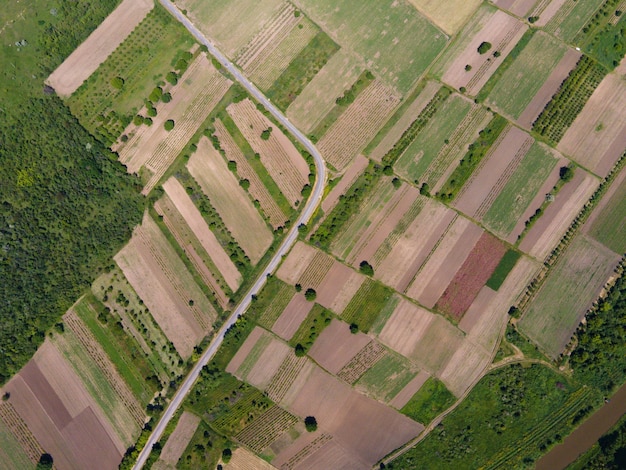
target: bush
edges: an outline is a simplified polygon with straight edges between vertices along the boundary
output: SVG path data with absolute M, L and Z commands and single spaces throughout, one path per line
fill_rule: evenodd
M 472 66 L 470 64 L 466 64 L 465 69 L 465 71 L 470 71 L 472 70 Z
M 232 452 L 230 448 L 225 448 L 222 452 L 222 459 L 224 463 L 228 463 L 231 459 L 232 455 Z
M 163 90 L 159 87 L 155 87 L 150 94 L 148 99 L 152 102 L 158 102 L 161 98 L 163 94 Z
M 374 271 L 372 266 L 365 260 L 363 260 L 360 264 L 359 266 L 360 272 L 368 276 L 372 276 L 374 275 Z
M 137 125 L 138 126 L 143 124 L 144 122 L 144 117 L 140 115 L 136 115 L 133 119 L 133 124 Z
M 312 302 L 316 299 L 316 295 L 317 295 L 315 290 L 311 288 L 308 288 L 305 293 L 305 299 L 308 301 Z
M 490 50 L 492 46 L 492 44 L 488 42 L 482 42 L 477 49 L 477 50 L 479 54 L 484 54 Z
M 349 327 L 351 333 L 354 334 L 358 333 L 359 329 L 358 325 L 355 323 L 351 323 Z
M 178 82 L 178 76 L 175 71 L 170 71 L 166 76 L 166 81 L 172 85 L 176 85 Z
M 311 416 L 307 416 L 304 421 L 306 430 L 309 432 L 313 432 L 317 430 L 318 425 L 315 417 Z
M 169 103 L 172 99 L 172 97 L 171 93 L 167 92 L 169 93 L 164 93 L 161 98 L 161 100 L 165 103 Z
M 306 351 L 302 344 L 298 343 L 295 347 L 295 355 L 298 357 L 303 357 L 306 353 Z
M 120 88 L 121 90 L 124 84 L 124 80 L 120 77 L 113 77 L 110 82 L 113 87 L 119 90 Z
M 572 168 L 567 166 L 565 166 L 560 168 L 559 173 L 560 179 L 565 182 L 567 182 L 571 181 L 574 175 L 574 172 Z
M 273 129 L 274 128 L 270 127 L 269 128 L 262 131 L 261 135 L 261 139 L 264 140 L 269 140 L 271 133 Z
M 175 121 L 171 119 L 168 119 L 164 124 L 164 129 L 167 131 L 171 131 L 175 126 Z
M 157 111 L 155 107 L 148 107 L 147 110 L 147 115 L 151 117 L 156 117 L 157 115 Z
M 248 190 L 250 186 L 250 183 L 248 179 L 241 179 L 239 180 L 239 184 L 244 190 Z

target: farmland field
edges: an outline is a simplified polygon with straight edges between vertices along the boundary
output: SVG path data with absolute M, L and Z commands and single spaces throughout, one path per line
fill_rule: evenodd
M 341 319 L 349 323 L 353 323 L 357 325 L 361 331 L 368 332 L 371 327 L 375 322 L 378 315 L 390 299 L 392 294 L 392 290 L 380 283 L 367 278 L 363 283 L 350 302 L 346 307 L 341 314 Z
M 25 435 L 17 437 L 14 433 L 12 427 L 8 426 L 5 421 L 11 419 L 5 411 L 10 405 L 3 403 L 0 407 L 0 457 L 3 467 L 8 470 L 15 469 L 34 470 L 35 466 L 34 459 L 31 459 L 22 446 L 19 439 L 24 439 Z
M 356 383 L 357 390 L 364 389 L 367 394 L 383 402 L 387 403 L 397 395 L 417 374 L 418 368 L 408 360 L 401 355 L 391 352 L 387 352 L 384 356 L 368 369 L 360 378 Z
M 564 56 L 567 50 L 566 46 L 545 33 L 537 32 L 510 67 L 506 71 L 499 80 L 488 97 L 488 102 L 516 120 L 520 117 L 535 95 L 548 78 L 550 74 Z
M 584 235 L 579 235 L 570 245 L 565 253 L 557 263 L 519 323 L 520 330 L 531 338 L 544 351 L 554 358 L 558 357 L 565 345 L 567 344 L 585 312 L 596 298 L 619 260 L 619 256 Z
M 558 36 L 566 42 L 572 42 L 576 36 L 594 13 L 600 6 L 604 0 L 589 0 L 582 2 L 577 2 L 573 0 L 565 0 L 560 8 L 545 26 L 545 30 Z
M 452 393 L 448 391 L 443 383 L 435 378 L 431 377 L 424 383 L 420 389 L 409 401 L 402 409 L 401 412 L 415 420 L 424 423 L 429 423 L 438 415 L 454 403 L 456 399 Z
M 324 26 L 342 47 L 348 47 L 360 54 L 366 62 L 372 62 L 372 72 L 388 84 L 394 87 L 402 94 L 406 93 L 415 81 L 446 44 L 447 37 L 424 18 L 410 5 L 403 3 L 394 3 L 390 0 L 379 1 L 375 0 L 366 0 L 357 11 L 349 0 L 331 1 L 298 0 L 298 4 L 317 23 Z M 409 61 L 406 60 L 406 51 L 419 50 L 423 52 Z M 386 33 L 393 30 L 393 34 Z
M 160 460 L 171 465 L 176 465 L 176 464 L 193 436 L 201 418 L 189 412 L 183 412 L 178 421 L 174 430 L 168 438 L 160 455 Z
M 458 0 L 443 3 L 437 0 L 409 0 L 412 5 L 449 35 L 455 34 L 465 23 L 482 3 L 480 0 Z
M 587 223 L 588 227 L 588 234 L 593 238 L 619 254 L 626 252 L 626 240 L 624 236 L 626 232 L 626 172 L 622 169 L 620 175 L 616 178 L 611 187 L 596 210 Z

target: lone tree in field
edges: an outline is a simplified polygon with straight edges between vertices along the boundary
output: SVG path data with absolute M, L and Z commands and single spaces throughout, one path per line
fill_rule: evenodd
M 265 140 L 269 140 L 271 133 L 273 129 L 274 128 L 270 127 L 269 128 L 262 131 L 261 135 L 261 139 Z
M 492 46 L 492 44 L 488 42 L 482 42 L 477 49 L 477 50 L 479 54 L 484 54 L 490 50 Z
M 298 357 L 303 357 L 306 353 L 306 351 L 304 347 L 299 343 L 295 345 L 295 355 Z
M 351 333 L 354 334 L 358 333 L 359 329 L 358 325 L 355 323 L 351 323 L 349 327 Z
M 374 274 L 374 270 L 372 266 L 365 260 L 363 260 L 360 264 L 359 266 L 360 272 L 368 276 L 373 276 Z
M 565 167 L 561 167 L 559 173 L 560 179 L 564 181 L 564 182 L 568 182 L 572 180 L 574 173 L 573 169 L 567 166 L 563 166 Z
M 53 459 L 51 455 L 47 453 L 43 453 L 40 457 L 39 461 L 36 466 L 36 470 L 43 470 L 52 469 L 53 467 Z
M 317 430 L 318 425 L 315 417 L 311 416 L 307 416 L 304 421 L 306 430 L 309 432 L 313 432 Z
M 175 124 L 175 121 L 171 119 L 168 120 L 164 122 L 164 128 L 166 131 L 170 131 L 174 128 Z
M 313 302 L 316 298 L 316 291 L 312 288 L 308 288 L 305 292 L 305 299 L 308 301 Z

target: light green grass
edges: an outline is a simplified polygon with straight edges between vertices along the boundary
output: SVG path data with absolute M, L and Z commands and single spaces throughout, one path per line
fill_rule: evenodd
M 485 225 L 502 237 L 508 236 L 515 227 L 519 219 L 532 201 L 550 173 L 557 164 L 557 159 L 547 150 L 536 142 L 535 142 L 524 157 L 483 218 Z
M 306 13 L 317 23 L 324 26 L 337 40 L 340 45 L 351 48 L 364 58 L 366 62 L 372 61 L 372 72 L 404 94 L 426 69 L 444 47 L 447 40 L 447 36 L 425 19 L 408 2 L 395 2 L 391 0 L 365 0 L 359 3 L 357 8 L 352 0 L 301 0 L 300 4 Z
M 364 387 L 370 395 L 380 401 L 387 402 L 394 398 L 415 376 L 418 370 L 409 360 L 398 354 L 388 351 L 386 355 L 384 356 L 370 368 L 361 377 L 355 385 Z
M 626 250 L 626 179 L 623 179 L 621 183 L 604 208 L 599 213 L 597 217 L 590 227 L 589 234 L 591 236 L 612 250 L 619 254 L 623 254 Z
M 579 235 L 573 241 L 551 271 L 547 279 L 519 323 L 519 329 L 549 355 L 554 358 L 558 357 L 579 323 L 582 315 L 595 299 L 600 289 L 611 273 L 614 265 L 618 260 L 616 255 L 606 248 L 583 235 Z
M 388 311 L 385 307 L 388 302 L 397 302 L 396 300 L 392 300 L 393 290 L 382 284 L 367 277 L 341 315 L 341 319 L 348 323 L 353 323 L 357 325 L 361 331 L 367 333 L 376 321 L 378 316 L 384 311 L 386 316 Z
M 2 458 L 2 468 L 11 469 L 30 470 L 34 470 L 36 466 L 32 463 L 23 449 L 15 437 L 10 430 L 0 418 L 0 458 Z
M 377 336 L 379 335 L 395 309 L 401 299 L 401 298 L 398 294 L 394 294 L 385 304 L 378 315 L 375 321 L 370 329 L 370 332 Z
M 257 341 L 252 348 L 250 352 L 246 357 L 240 366 L 237 370 L 237 375 L 241 377 L 245 380 L 257 362 L 259 358 L 266 348 L 270 343 L 272 339 L 270 335 L 264 333 Z
M 562 58 L 567 50 L 566 46 L 547 34 L 540 32 L 535 34 L 517 58 L 506 71 L 494 87 L 488 98 L 488 102 L 494 105 L 517 120 L 523 112 L 547 79 L 554 68 Z
M 576 2 L 574 8 L 565 16 L 560 13 L 564 11 L 571 2 L 569 1 L 559 10 L 545 27 L 546 30 L 555 34 L 566 42 L 571 42 L 591 17 L 605 0 L 586 0 Z
M 440 150 L 471 109 L 471 103 L 458 95 L 453 95 L 445 101 L 432 118 L 396 163 L 395 168 L 398 173 L 410 181 L 420 181 L 420 177 L 424 174 L 435 161 Z
M 455 402 L 456 398 L 445 386 L 441 381 L 431 376 L 401 410 L 402 413 L 419 422 L 426 424 L 430 423 L 435 417 L 448 408 Z

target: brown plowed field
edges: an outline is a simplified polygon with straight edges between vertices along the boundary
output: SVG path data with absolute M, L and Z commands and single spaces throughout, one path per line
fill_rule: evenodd
M 492 352 L 480 347 L 469 341 L 464 341 L 460 345 L 448 360 L 446 365 L 440 373 L 440 378 L 449 390 L 457 396 L 461 396 L 471 386 L 475 383 L 492 360 Z
M 438 0 L 409 0 L 410 3 L 432 22 L 443 30 L 447 35 L 454 35 L 472 15 L 482 2 L 479 0 L 449 0 L 445 2 Z
M 254 346 L 261 337 L 266 334 L 265 330 L 259 327 L 255 327 L 251 333 L 248 336 L 241 347 L 237 351 L 229 363 L 226 369 L 227 372 L 233 374 L 239 369 L 246 358 L 252 350 Z
M 485 232 L 478 241 L 465 261 L 461 266 L 437 303 L 436 308 L 450 315 L 458 321 L 470 306 L 499 263 L 507 248 L 500 240 Z
M 335 300 L 351 276 L 356 273 L 342 263 L 335 261 L 317 290 L 316 302 L 325 307 L 331 309 Z
M 465 86 L 468 94 L 472 96 L 476 95 L 504 60 L 504 59 L 527 30 L 527 26 L 518 20 L 502 11 L 498 10 L 487 18 L 483 19 L 482 28 L 456 57 L 451 63 L 443 75 L 442 80 L 457 89 Z M 493 45 L 492 50 L 501 52 L 500 57 L 495 58 L 492 53 L 480 54 L 476 51 L 482 42 L 489 42 Z M 469 64 L 472 68 L 469 72 L 464 69 Z
M 278 371 L 284 360 L 289 356 L 293 354 L 293 349 L 286 344 L 267 333 L 267 338 L 269 338 L 269 342 L 264 348 L 254 363 L 250 370 L 244 378 L 248 382 L 261 390 L 265 390 L 271 382 L 271 380 Z
M 320 284 L 334 264 L 335 260 L 326 253 L 318 250 L 307 268 L 297 281 L 305 290 L 309 288 L 318 289 Z
M 280 402 L 288 391 L 295 379 L 309 362 L 306 356 L 300 357 L 294 355 L 296 354 L 289 354 L 284 359 L 277 371 L 271 379 L 266 388 L 266 392 L 269 398 L 276 402 Z
M 337 203 L 341 195 L 343 195 L 352 185 L 367 166 L 368 166 L 369 160 L 360 154 L 346 170 L 343 174 L 342 179 L 333 188 L 324 199 L 321 205 L 322 209 L 326 214 L 330 213 Z
M 577 117 L 558 145 L 558 149 L 567 155 L 571 155 L 576 162 L 602 177 L 606 177 L 615 163 L 626 148 L 626 84 L 616 74 L 608 74 L 589 99 L 582 111 Z
M 197 427 L 200 421 L 200 418 L 192 413 L 185 411 L 182 414 L 174 430 L 167 440 L 160 455 L 160 460 L 175 466 L 194 434 Z
M 495 0 L 494 2 L 497 6 L 501 8 L 509 11 L 517 16 L 522 17 L 526 15 L 531 8 L 535 4 L 537 0 Z
M 428 308 L 432 308 L 443 293 L 461 265 L 465 262 L 471 251 L 483 232 L 482 229 L 463 217 L 458 217 L 449 227 L 429 254 L 406 292 L 409 297 L 417 300 Z
M 163 188 L 168 196 L 174 204 L 195 236 L 214 262 L 220 273 L 232 291 L 236 291 L 241 282 L 242 278 L 236 267 L 215 236 L 209 228 L 201 214 L 187 193 L 185 189 L 176 178 L 172 177 L 163 184 Z
M 0 403 L 0 419 L 18 442 L 25 453 L 33 464 L 37 463 L 44 452 L 43 449 L 23 420 L 9 401 Z M 11 449 L 4 449 L 8 452 Z
M 361 460 L 359 456 L 350 452 L 342 445 L 337 438 L 326 443 L 318 449 L 307 456 L 303 459 L 293 468 L 300 469 L 327 469 L 334 468 L 346 470 L 356 470 L 367 469 L 372 466 Z
M 574 178 L 559 191 L 554 202 L 550 203 L 542 215 L 534 224 L 522 240 L 518 247 L 523 251 L 540 260 L 544 260 L 556 246 L 571 223 L 599 185 L 599 180 L 578 167 L 575 172 Z
M 292 205 L 296 208 L 296 201 L 302 200 L 301 191 L 303 186 L 308 183 L 309 168 L 307 163 L 284 133 L 266 118 L 256 107 L 252 101 L 248 99 L 235 103 L 228 106 L 227 111 L 255 152 L 259 153 L 261 161 L 267 169 L 269 174 Z M 261 139 L 261 133 L 271 127 L 271 134 L 267 140 Z
M 332 166 L 339 170 L 345 168 L 352 160 L 367 144 L 375 135 L 398 104 L 399 100 L 391 88 L 387 87 L 383 82 L 376 80 L 366 88 L 328 130 L 318 144 L 319 151 Z
M 260 454 L 294 426 L 300 420 L 291 414 L 278 406 L 273 406 L 233 437 L 238 441 L 244 444 L 254 451 Z
M 542 27 L 546 26 L 555 15 L 559 11 L 563 5 L 567 0 L 542 0 L 537 6 L 533 12 L 530 16 L 539 16 L 539 20 L 534 24 L 538 27 Z
M 274 466 L 244 448 L 238 448 L 233 453 L 231 459 L 228 464 L 224 464 L 223 467 L 226 470 L 275 470 Z
M 387 354 L 387 350 L 378 342 L 373 340 L 368 343 L 348 362 L 336 373 L 337 377 L 350 384 L 354 384 L 357 380 L 375 364 Z
M 337 374 L 363 347 L 368 344 L 371 340 L 368 336 L 360 332 L 356 334 L 351 333 L 348 324 L 334 318 L 331 323 L 321 333 L 309 351 L 309 356 L 313 358 L 318 364 L 333 374 Z
M 493 146 L 461 190 L 454 204 L 456 208 L 471 217 L 475 216 L 479 211 L 483 215 L 490 206 L 489 201 L 493 202 L 495 198 L 532 144 L 533 140 L 528 134 L 516 127 L 509 127 L 504 136 L 500 136 L 497 145 Z
M 330 310 L 337 313 L 343 312 L 362 285 L 367 278 L 362 274 L 352 271 L 338 294 L 334 299 L 330 306 Z
M 406 405 L 414 395 L 415 395 L 430 376 L 426 371 L 420 371 L 392 400 L 389 404 L 395 408 L 400 409 Z
M 272 233 L 233 173 L 228 168 L 227 163 L 206 137 L 201 137 L 196 152 L 192 155 L 187 164 L 187 168 L 209 199 L 233 236 L 250 259 L 253 264 L 257 263 L 271 244 L 273 239 Z
M 530 103 L 522 113 L 517 121 L 519 125 L 527 129 L 531 128 L 532 124 L 537 118 L 551 99 L 559 89 L 563 82 L 577 63 L 581 56 L 581 53 L 572 49 L 568 49 L 564 56 L 549 76 Z
M 275 228 L 283 226 L 287 218 L 270 194 L 268 190 L 252 167 L 248 162 L 245 156 L 224 125 L 219 119 L 214 122 L 215 130 L 215 134 L 218 138 L 228 160 L 237 162 L 237 173 L 240 178 L 246 179 L 251 183 L 248 191 L 253 198 L 259 201 L 259 204 L 264 214 L 269 220 L 271 225 Z
M 315 304 L 306 300 L 303 294 L 296 294 L 291 300 L 280 316 L 273 325 L 272 331 L 286 341 L 290 340 Z
M 281 265 L 276 274 L 278 278 L 291 285 L 295 285 L 298 281 L 313 259 L 318 252 L 316 249 L 302 242 L 297 242 Z
M 154 2 L 150 0 L 124 0 L 72 54 L 50 75 L 46 81 L 61 96 L 70 96 L 124 40 L 143 19 L 154 6 Z

